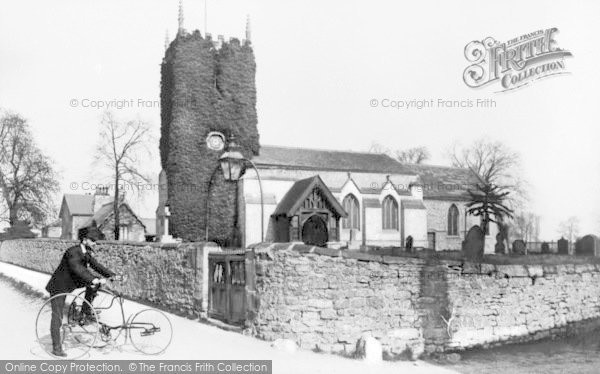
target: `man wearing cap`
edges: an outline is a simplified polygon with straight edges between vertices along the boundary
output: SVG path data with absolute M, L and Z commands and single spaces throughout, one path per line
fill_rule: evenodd
M 79 245 L 73 246 L 67 249 L 46 287 L 51 297 L 61 293 L 69 293 L 78 288 L 86 287 L 85 299 L 91 304 L 96 294 L 99 285 L 106 283 L 106 279 L 115 276 L 114 273 L 99 263 L 92 257 L 91 252 L 96 245 L 96 241 L 103 238 L 102 232 L 95 228 L 84 228 L 79 230 Z M 65 296 L 54 298 L 51 302 L 52 312 L 51 324 L 50 328 L 53 347 L 52 353 L 57 356 L 66 357 L 66 353 L 63 352 L 60 336 L 60 329 L 62 322 L 62 318 L 65 301 Z M 82 305 L 82 311 L 89 319 L 91 312 L 88 304 Z M 91 273 L 88 267 L 90 267 L 105 278 L 98 278 Z

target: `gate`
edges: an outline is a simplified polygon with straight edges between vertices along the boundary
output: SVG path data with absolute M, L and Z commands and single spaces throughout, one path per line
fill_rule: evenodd
M 210 317 L 218 319 L 230 324 L 243 324 L 245 319 L 246 307 L 246 265 L 245 260 L 246 258 L 245 249 L 239 250 L 227 250 L 220 252 L 210 252 L 208 258 L 209 297 L 208 308 L 208 313 Z

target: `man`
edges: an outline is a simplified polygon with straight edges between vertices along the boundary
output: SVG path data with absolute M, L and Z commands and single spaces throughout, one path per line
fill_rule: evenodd
M 88 268 L 89 266 L 103 277 L 108 278 L 115 276 L 114 273 L 100 264 L 92 257 L 91 252 L 95 246 L 97 240 L 102 239 L 102 233 L 98 230 L 94 228 L 89 229 L 86 228 L 79 230 L 79 235 L 80 244 L 67 249 L 46 287 L 51 297 L 61 293 L 69 293 L 78 288 L 86 287 L 85 299 L 91 304 L 96 294 L 99 285 L 106 283 L 106 279 L 97 277 L 92 274 Z M 57 356 L 63 357 L 67 356 L 62 347 L 60 333 L 60 329 L 62 322 L 63 311 L 65 304 L 65 296 L 53 299 L 51 303 L 52 311 L 51 325 L 50 328 L 53 347 L 52 353 Z M 88 305 L 84 304 L 81 311 L 87 315 L 88 320 L 91 315 L 91 311 Z

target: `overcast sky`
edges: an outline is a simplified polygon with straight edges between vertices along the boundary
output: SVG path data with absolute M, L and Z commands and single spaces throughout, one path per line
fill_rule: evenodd
M 556 240 L 558 223 L 573 214 L 581 218 L 582 231 L 600 233 L 600 157 L 598 47 L 600 2 L 594 1 L 372 1 L 249 1 L 208 0 L 208 33 L 243 38 L 247 13 L 251 16 L 253 45 L 256 54 L 259 128 L 262 144 L 350 150 L 367 150 L 373 141 L 395 150 L 424 144 L 431 150 L 434 164 L 449 164 L 445 153 L 455 141 L 467 144 L 481 137 L 502 141 L 522 154 L 523 174 L 530 182 L 531 209 L 542 216 L 542 236 Z M 80 107 L 83 100 L 135 100 L 134 108 L 115 110 L 116 115 L 126 119 L 138 116 L 152 124 L 156 137 L 155 156 L 145 167 L 156 176 L 160 169 L 158 155 L 159 107 L 138 107 L 138 100 L 155 101 L 159 99 L 159 67 L 164 51 L 165 32 L 176 35 L 178 0 L 144 1 L 83 0 L 61 1 L 0 1 L 0 107 L 20 113 L 28 119 L 43 150 L 52 157 L 61 173 L 64 192 L 85 193 L 80 184 L 101 182 L 90 170 L 102 110 Z M 565 61 L 570 74 L 544 79 L 514 92 L 496 93 L 497 87 L 473 89 L 463 84 L 462 73 L 468 64 L 463 54 L 465 44 L 491 36 L 502 42 L 550 26 L 561 30 L 556 37 L 559 47 L 572 51 L 574 57 Z M 416 99 L 470 100 L 495 99 L 496 108 L 432 108 L 401 110 L 371 106 L 371 99 L 411 100 Z M 184 1 L 186 30 L 204 29 L 204 1 Z M 142 216 L 152 216 L 157 197 L 148 193 Z M 80 105 L 70 106 L 74 98 Z

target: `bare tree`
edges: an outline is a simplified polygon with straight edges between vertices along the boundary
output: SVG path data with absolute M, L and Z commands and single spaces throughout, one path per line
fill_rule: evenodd
M 382 145 L 378 143 L 373 141 L 370 146 L 368 151 L 369 153 L 384 154 L 388 155 L 391 153 L 389 149 Z
M 539 240 L 539 216 L 531 212 L 521 210 L 515 214 L 513 220 L 509 223 L 510 230 L 513 234 L 516 239 L 521 239 L 527 242 Z
M 571 243 L 573 243 L 579 234 L 579 228 L 580 222 L 578 217 L 572 216 L 566 220 L 560 223 L 558 231 L 564 237 Z
M 449 153 L 450 158 L 453 166 L 471 170 L 476 180 L 476 195 L 484 193 L 480 187 L 489 191 L 495 189 L 510 193 L 503 196 L 501 201 L 504 207 L 509 209 L 511 214 L 504 217 L 497 217 L 497 222 L 503 221 L 504 233 L 508 232 L 508 221 L 504 218 L 511 218 L 513 209 L 527 203 L 526 183 L 520 176 L 520 156 L 502 143 L 481 139 L 466 147 L 461 147 L 456 143 Z M 484 222 L 491 216 L 483 214 L 482 226 L 488 226 L 488 222 Z M 508 235 L 505 235 L 506 247 L 509 248 Z
M 0 117 L 0 186 L 2 193 L 1 205 L 4 217 L 8 212 L 8 221 L 11 227 L 23 222 L 29 222 L 36 226 L 40 226 L 56 214 L 55 195 L 59 189 L 58 176 L 54 169 L 52 160 L 43 153 L 35 143 L 27 121 L 18 114 L 4 113 Z
M 393 158 L 402 163 L 420 164 L 430 159 L 430 153 L 426 147 L 422 146 L 409 148 L 404 150 L 398 150 L 392 151 L 388 148 L 376 142 L 372 142 L 369 148 L 369 153 L 385 154 Z
M 119 240 L 119 230 L 120 226 L 119 207 L 121 200 L 121 187 L 126 184 L 134 188 L 138 188 L 142 182 L 147 183 L 151 179 L 139 169 L 140 161 L 145 154 L 149 156 L 150 152 L 147 146 L 151 140 L 149 124 L 139 119 L 122 122 L 118 121 L 111 112 L 105 112 L 101 121 L 100 140 L 97 149 L 95 162 L 101 162 L 109 171 L 114 184 L 113 211 L 114 219 L 114 239 Z
M 520 164 L 520 159 L 519 155 L 500 142 L 494 142 L 481 139 L 474 142 L 471 146 L 465 147 L 461 147 L 455 144 L 450 153 L 450 158 L 453 166 L 457 167 L 470 169 L 478 178 L 485 183 L 491 183 L 511 191 L 513 200 L 518 197 L 526 198 L 524 187 L 525 183 L 519 174 Z
M 427 148 L 423 146 L 415 147 L 404 150 L 399 150 L 395 151 L 395 157 L 399 162 L 404 163 L 421 164 L 430 159 L 430 154 Z

